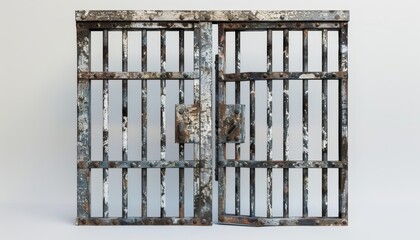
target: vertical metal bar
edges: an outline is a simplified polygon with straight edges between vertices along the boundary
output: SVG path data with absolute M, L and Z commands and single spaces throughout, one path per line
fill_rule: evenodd
M 141 92 L 142 118 L 141 122 L 142 126 L 142 136 L 141 157 L 142 161 L 147 161 L 147 80 L 142 80 Z M 141 209 L 143 217 L 147 217 L 147 168 L 142 168 L 141 172 L 142 178 L 142 198 Z M 147 30 L 143 29 L 142 32 L 142 44 L 141 42 L 142 50 L 142 72 L 147 72 Z
M 283 82 L 283 160 L 288 162 L 289 158 L 289 80 L 285 79 Z M 289 217 L 289 169 L 284 167 L 283 172 L 283 217 Z M 283 71 L 288 73 L 289 69 L 289 30 L 285 29 L 283 32 Z
M 128 118 L 128 80 L 122 80 L 122 161 L 128 161 Z M 128 215 L 128 169 L 123 167 L 122 172 L 122 217 L 127 219 Z M 123 29 L 122 34 L 122 71 L 127 73 L 128 69 L 128 31 Z
M 200 150 L 200 159 L 206 163 L 200 165 L 200 205 L 200 216 L 202 219 L 202 224 L 210 224 L 212 220 L 212 139 L 212 60 L 212 22 L 200 22 L 200 43 L 199 47 L 200 55 L 199 61 L 200 61 L 199 69 L 200 73 Z
M 103 80 L 103 161 L 109 161 L 109 103 L 109 84 L 108 80 Z M 103 172 L 103 217 L 109 217 L 109 190 L 108 185 L 109 169 L 104 167 Z M 109 69 L 108 46 L 108 30 L 104 30 L 103 33 L 103 71 L 107 73 Z
M 241 181 L 240 174 L 240 167 L 236 167 L 235 170 L 235 215 L 240 215 L 240 185 Z M 235 31 L 235 73 L 240 73 L 240 36 L 241 32 L 239 30 Z M 240 104 L 240 92 L 241 82 L 236 80 L 235 85 L 235 104 Z M 235 160 L 240 160 L 240 143 L 235 143 Z
M 90 110 L 91 90 L 90 81 L 85 79 L 79 79 L 77 83 L 77 161 L 83 162 L 87 162 L 91 160 L 91 121 Z M 90 217 L 90 168 L 85 169 L 77 168 L 77 215 L 78 219 Z M 90 31 L 79 26 L 77 30 L 77 44 L 78 72 L 86 72 L 90 71 L 90 51 L 91 47 L 90 40 Z
M 328 161 L 328 80 L 324 79 L 322 81 L 322 161 Z M 328 169 L 323 167 L 322 172 L 322 217 L 328 217 Z M 328 72 L 328 32 L 325 28 L 322 32 L 322 72 Z
M 255 80 L 251 80 L 250 83 L 250 161 L 255 161 Z M 250 168 L 250 216 L 253 217 L 255 216 L 255 168 Z
M 194 42 L 193 46 L 194 62 L 194 72 L 200 72 L 200 27 L 199 23 L 194 23 Z M 200 168 L 196 167 L 193 171 L 193 184 L 194 206 L 194 217 L 198 217 L 199 213 L 199 209 L 200 179 Z M 193 79 L 193 100 L 194 104 L 200 104 L 200 79 Z M 200 145 L 194 142 L 194 160 L 196 161 L 200 160 Z
M 303 117 L 302 121 L 303 141 L 303 161 L 308 161 L 308 80 L 303 80 L 303 85 L 302 89 L 303 95 L 303 102 L 302 111 Z M 302 169 L 303 179 L 303 217 L 308 217 L 308 171 L 307 167 Z M 303 72 L 308 72 L 308 31 L 306 28 L 303 32 L 303 61 L 302 68 Z
M 183 168 L 179 168 L 179 217 L 182 218 L 185 216 L 184 205 L 184 194 L 185 188 L 184 190 L 185 184 L 184 186 L 185 180 L 185 169 Z M 180 30 L 179 33 L 179 71 L 182 72 L 184 71 L 184 30 Z M 179 83 L 179 104 L 184 104 L 184 93 L 185 89 L 184 80 L 180 78 Z M 184 145 L 183 143 L 179 143 L 179 161 L 184 161 Z
M 272 161 L 272 141 L 273 143 L 272 134 L 272 80 L 268 78 L 267 83 L 267 161 Z M 272 168 L 267 168 L 267 217 L 273 217 L 272 200 L 273 199 L 272 192 L 272 179 L 273 177 Z M 270 28 L 267 32 L 267 71 L 270 75 L 272 72 L 272 31 Z
M 160 112 L 160 128 L 161 126 L 160 134 L 161 132 L 160 141 L 160 160 L 165 162 L 166 158 L 166 108 L 165 110 L 166 104 L 166 80 L 162 78 L 160 86 L 161 90 L 160 103 L 161 103 Z M 166 217 L 166 168 L 160 168 L 160 191 L 161 195 L 160 200 L 160 217 Z M 166 30 L 160 30 L 160 56 L 161 72 L 164 73 L 166 72 Z
M 219 56 L 218 63 L 218 71 L 217 76 L 218 74 L 217 85 L 217 103 L 218 108 L 217 113 L 217 120 L 220 121 L 220 105 L 224 103 L 225 101 L 226 85 L 224 81 L 220 81 L 220 74 L 225 72 L 225 58 L 226 54 L 225 41 L 225 31 L 222 25 L 219 25 L 218 34 L 219 48 L 218 58 Z M 225 209 L 226 207 L 226 188 L 225 190 L 226 182 L 226 168 L 222 166 L 219 166 L 218 171 L 219 171 L 218 176 L 218 193 L 219 191 L 218 200 L 218 213 L 220 217 L 226 213 Z M 225 144 L 219 142 L 218 138 L 218 151 L 217 156 L 218 154 L 218 161 L 225 161 Z M 221 129 L 219 128 L 216 130 L 221 131 Z M 220 131 L 218 135 L 219 137 Z
M 339 160 L 347 162 L 348 160 L 348 81 L 347 77 L 339 80 L 339 148 Z M 339 168 L 339 217 L 347 220 L 348 216 L 348 164 L 346 164 L 344 168 Z M 347 72 L 348 68 L 348 45 L 347 34 L 348 32 L 347 23 L 343 23 L 339 33 L 339 67 L 340 71 Z

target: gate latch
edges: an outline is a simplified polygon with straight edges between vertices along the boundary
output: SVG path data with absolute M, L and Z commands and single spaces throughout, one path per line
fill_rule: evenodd
M 199 124 L 200 108 L 200 104 L 193 104 L 189 105 L 181 104 L 177 104 L 175 108 L 175 120 L 176 124 L 175 131 L 175 143 L 199 143 Z
M 219 107 L 220 118 L 219 121 L 219 143 L 244 143 L 245 139 L 245 131 L 244 123 L 245 125 L 244 113 L 245 105 L 237 104 L 228 105 L 226 104 L 220 104 Z

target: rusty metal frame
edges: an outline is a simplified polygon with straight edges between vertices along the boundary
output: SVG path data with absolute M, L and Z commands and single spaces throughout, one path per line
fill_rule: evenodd
M 349 11 L 147 11 L 76 11 L 77 41 L 77 216 L 76 224 L 81 225 L 212 225 L 212 103 L 212 24 L 219 24 L 219 53 L 215 60 L 216 74 L 216 179 L 218 183 L 219 223 L 258 226 L 299 225 L 348 225 L 348 202 L 347 105 L 348 74 L 347 67 L 347 23 L 349 19 Z M 242 124 L 236 117 L 228 132 L 236 134 L 225 138 L 226 142 L 235 142 L 235 160 L 224 159 L 224 142 L 219 141 L 220 129 L 220 110 L 224 102 L 224 84 L 229 81 L 236 82 L 235 106 L 227 106 L 236 114 L 236 109 L 240 108 L 240 81 L 249 81 L 251 88 L 251 119 L 255 119 L 255 96 L 253 92 L 256 80 L 267 81 L 268 94 L 271 94 L 273 79 L 283 81 L 284 91 L 284 113 L 283 117 L 284 137 L 284 161 L 275 161 L 267 150 L 267 161 L 255 161 L 255 128 L 251 125 L 251 161 L 240 160 L 239 151 L 243 136 L 242 132 L 235 129 Z M 321 161 L 308 161 L 307 152 L 303 151 L 303 161 L 289 161 L 288 156 L 288 84 L 290 80 L 303 81 L 303 91 L 307 93 L 307 80 L 322 81 L 323 97 L 322 107 L 323 145 Z M 241 167 L 251 168 L 251 214 L 255 208 L 255 168 L 268 168 L 267 174 L 270 179 L 272 168 L 282 168 L 284 172 L 284 214 L 288 212 L 288 168 L 303 168 L 304 216 L 297 218 L 291 218 L 286 214 L 282 217 L 272 217 L 271 197 L 268 201 L 267 218 L 240 215 L 239 183 Z M 236 39 L 236 70 L 234 74 L 224 74 L 224 32 L 229 31 L 252 31 L 263 30 L 268 32 L 268 53 L 271 48 L 271 30 L 279 30 L 284 32 L 284 72 L 272 72 L 270 54 L 268 54 L 267 73 L 240 73 L 240 47 L 238 33 Z M 184 80 L 194 80 L 194 104 L 199 104 L 199 123 L 198 138 L 188 135 L 192 132 L 182 132 L 183 136 L 190 136 L 187 142 L 184 137 L 178 138 L 180 154 L 179 161 L 165 161 L 166 128 L 164 124 L 166 87 L 166 80 L 179 81 L 179 105 L 184 104 Z M 122 168 L 123 206 L 122 217 L 114 218 L 108 215 L 108 188 L 104 188 L 104 201 L 103 218 L 90 217 L 90 173 L 93 168 L 103 169 L 103 183 L 108 185 L 108 168 Z M 323 31 L 323 67 L 321 72 L 308 72 L 305 66 L 307 48 L 304 41 L 304 69 L 300 72 L 288 72 L 288 34 L 289 30 L 300 30 L 305 34 L 309 30 Z M 127 81 L 133 79 L 142 80 L 142 155 L 140 161 L 127 161 Z M 108 83 L 113 80 L 123 80 L 123 117 L 122 121 L 123 137 L 123 161 L 111 161 L 108 155 Z M 161 159 L 154 161 L 147 159 L 147 81 L 161 81 Z M 194 72 L 184 72 L 183 53 L 180 53 L 180 72 L 167 72 L 165 68 L 165 31 L 180 31 L 179 48 L 184 49 L 183 36 L 186 29 L 194 31 L 195 57 Z M 103 161 L 94 161 L 91 157 L 91 130 L 90 103 L 91 80 L 103 80 Z M 327 160 L 327 101 L 327 81 L 333 79 L 339 81 L 339 162 Z M 322 168 L 322 217 L 314 218 L 307 216 L 307 168 Z M 127 174 L 128 168 L 142 168 L 142 217 L 127 217 Z M 179 180 L 180 188 L 178 217 L 167 217 L 165 211 L 165 168 L 176 168 L 180 170 Z M 161 217 L 147 217 L 147 168 L 159 168 L 161 180 Z M 142 31 L 142 72 L 127 72 L 127 31 Z M 123 65 L 122 72 L 108 72 L 108 31 L 122 31 Z M 327 217 L 327 168 L 339 168 L 339 218 Z M 161 72 L 148 72 L 146 68 L 147 58 L 147 31 L 161 31 Z M 103 72 L 93 72 L 90 69 L 90 31 L 103 31 Z M 328 31 L 339 31 L 339 72 L 328 72 L 326 66 L 327 43 L 324 39 Z M 194 168 L 194 217 L 184 217 L 184 168 Z M 225 167 L 235 167 L 235 215 L 225 214 Z M 184 144 L 195 143 L 194 160 L 185 160 L 183 152 Z M 307 118 L 303 118 L 303 133 L 307 135 Z M 271 117 L 268 118 L 269 137 L 272 125 Z M 307 110 L 307 98 L 304 97 L 303 111 Z M 269 195 L 273 187 L 270 180 L 267 187 Z M 272 103 L 268 100 L 268 114 L 272 108 Z M 303 147 L 307 150 L 307 141 L 303 140 Z M 177 109 L 185 109 L 185 105 Z M 269 138 L 268 146 L 272 144 Z
M 211 196 L 212 188 L 212 137 L 211 133 L 212 127 L 211 103 L 212 95 L 212 82 L 211 78 L 212 70 L 212 26 L 210 22 L 202 22 L 195 20 L 182 21 L 178 15 L 167 12 L 164 19 L 157 19 L 151 22 L 151 17 L 134 19 L 125 19 L 121 13 L 128 13 L 132 11 L 106 11 L 107 18 L 103 18 L 103 11 L 76 11 L 77 41 L 77 56 L 78 60 L 77 73 L 77 130 L 77 225 L 212 225 L 212 200 Z M 166 127 L 165 123 L 166 107 L 166 82 L 169 80 L 179 81 L 179 103 L 184 104 L 184 81 L 194 81 L 194 100 L 196 113 L 193 118 L 194 123 L 192 127 L 197 136 L 193 141 L 179 141 L 179 161 L 166 161 Z M 128 80 L 142 80 L 141 98 L 142 104 L 142 141 L 140 161 L 128 161 L 127 155 L 128 123 L 127 107 L 128 103 Z M 109 117 L 108 108 L 109 104 L 108 83 L 114 80 L 122 80 L 122 144 L 122 161 L 113 161 L 108 158 L 108 122 Z M 160 97 L 160 134 L 160 159 L 154 161 L 147 158 L 147 81 L 160 81 L 161 90 Z M 91 80 L 101 80 L 103 84 L 103 161 L 94 161 L 91 157 L 91 123 L 90 108 Z M 108 186 L 109 168 L 122 168 L 122 217 L 109 217 Z M 142 180 L 142 186 L 141 217 L 128 217 L 128 169 L 141 168 Z M 160 217 L 149 217 L 147 213 L 147 168 L 155 168 L 160 169 Z M 166 216 L 166 168 L 179 168 L 179 213 L 177 217 Z M 103 217 L 91 217 L 90 186 L 90 175 L 93 168 L 103 169 Z M 142 72 L 128 72 L 128 31 L 142 31 Z M 122 31 L 122 72 L 109 72 L 108 65 L 108 31 Z M 147 31 L 159 31 L 161 38 L 161 65 L 160 72 L 147 72 Z M 180 52 L 179 65 L 179 72 L 167 72 L 165 67 L 166 55 L 166 31 L 178 31 Z M 90 65 L 91 31 L 103 31 L 103 72 L 91 72 Z M 185 217 L 184 201 L 185 185 L 184 173 L 186 168 L 193 168 L 193 183 L 194 213 L 193 217 Z M 184 72 L 184 30 L 193 31 L 194 35 L 194 72 Z M 194 160 L 188 160 L 184 158 L 184 146 L 187 142 L 194 144 Z M 148 16 L 155 11 L 148 11 L 148 15 L 144 12 L 136 12 L 141 16 Z
M 343 226 L 348 225 L 348 174 L 347 105 L 348 76 L 347 61 L 347 26 L 349 18 L 349 12 L 318 11 L 290 12 L 286 11 L 282 13 L 272 12 L 273 16 L 258 13 L 249 15 L 247 21 L 242 14 L 239 18 L 231 18 L 229 22 L 219 23 L 219 50 L 217 59 L 216 82 L 216 120 L 217 134 L 222 134 L 225 130 L 221 118 L 226 102 L 226 82 L 235 82 L 235 105 L 241 104 L 240 83 L 244 81 L 249 83 L 250 89 L 250 145 L 249 160 L 242 160 L 240 154 L 241 141 L 235 141 L 235 159 L 226 159 L 226 141 L 216 136 L 216 177 L 219 191 L 218 202 L 218 217 L 219 223 L 226 224 L 256 226 L 285 226 L 296 225 Z M 309 161 L 308 154 L 308 80 L 322 81 L 322 159 L 318 161 Z M 244 31 L 265 31 L 267 35 L 267 72 L 241 72 L 240 45 L 240 33 Z M 303 102 L 302 109 L 303 115 L 302 122 L 303 142 L 302 160 L 292 161 L 289 157 L 289 113 L 289 95 L 289 81 L 297 81 L 302 82 Z M 255 159 L 255 81 L 266 81 L 267 85 L 267 156 L 265 160 Z M 328 94 L 328 80 L 335 80 L 339 82 L 339 161 L 328 161 L 327 153 L 328 149 L 328 114 L 327 110 Z M 274 160 L 272 156 L 273 140 L 272 102 L 273 80 L 283 81 L 283 160 Z M 315 168 L 322 169 L 322 217 L 308 217 L 308 168 Z M 289 170 L 292 168 L 302 169 L 302 216 L 289 216 Z M 267 169 L 267 212 L 265 217 L 255 216 L 255 168 L 262 168 Z M 322 31 L 322 72 L 308 72 L 308 31 Z M 289 72 L 289 31 L 300 31 L 302 35 L 303 59 L 301 72 Z M 338 217 L 328 217 L 328 168 L 338 168 L 339 174 L 338 180 L 339 186 L 339 210 Z M 283 216 L 273 217 L 272 176 L 272 172 L 274 168 L 283 169 Z M 329 30 L 339 32 L 339 72 L 329 72 L 327 55 L 328 45 L 327 35 Z M 272 72 L 272 30 L 283 31 L 283 49 L 277 50 L 283 53 L 283 72 Z M 241 168 L 250 168 L 250 215 L 242 215 L 240 210 L 241 198 Z M 232 167 L 235 171 L 235 211 L 231 214 L 226 213 L 226 167 Z M 233 32 L 235 36 L 235 73 L 226 74 L 226 45 L 226 32 Z

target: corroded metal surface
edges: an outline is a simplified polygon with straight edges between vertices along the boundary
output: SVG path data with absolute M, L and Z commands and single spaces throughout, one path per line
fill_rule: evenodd
M 172 10 L 174 11 L 150 10 L 138 10 L 140 11 L 126 10 L 113 11 L 107 10 L 100 10 L 90 11 L 83 10 L 79 11 L 76 11 L 76 20 L 79 21 L 158 21 L 195 21 L 199 20 L 209 22 L 246 21 L 244 22 L 255 21 L 349 21 L 349 11 L 314 11 L 292 10 L 280 11 L 258 10 L 248 10 L 242 11 L 234 10 L 230 11 L 226 10 L 204 11 Z
M 238 104 L 232 105 L 220 104 L 219 106 L 220 128 L 218 141 L 221 143 L 243 143 L 245 140 L 245 120 L 244 113 L 245 105 Z
M 175 142 L 180 143 L 199 143 L 199 127 L 200 109 L 200 105 L 198 104 L 186 105 L 182 104 L 180 105 L 176 105 L 175 110 Z

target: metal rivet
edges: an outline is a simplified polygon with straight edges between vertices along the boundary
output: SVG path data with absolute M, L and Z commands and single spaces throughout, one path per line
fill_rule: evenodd
M 179 222 L 180 225 L 184 225 L 184 223 L 185 223 L 183 219 L 180 219 Z
M 152 16 L 151 14 L 149 17 L 149 20 L 153 20 L 154 18 L 153 14 Z
M 210 16 L 208 15 L 206 15 L 205 18 L 205 20 L 209 21 L 210 20 Z
M 254 16 L 252 15 L 248 15 L 248 20 L 253 20 L 254 18 Z
M 268 76 L 265 72 L 263 75 L 263 78 L 267 78 Z
M 320 23 L 317 23 L 315 24 L 317 28 L 318 27 L 320 26 Z
M 244 27 L 248 26 L 244 23 L 242 25 L 242 27 L 246 28 Z
M 120 19 L 123 20 L 125 19 L 125 16 L 121 15 L 120 14 Z
M 347 26 L 347 23 L 343 23 L 343 26 Z
M 335 78 L 336 76 L 336 74 L 334 73 L 332 73 L 332 77 Z
M 338 23 L 333 24 L 336 26 L 338 26 Z
M 284 14 L 283 16 L 282 14 L 280 17 L 281 20 L 284 20 L 285 18 Z
M 181 114 L 183 114 L 185 110 L 182 108 L 180 109 L 179 109 L 178 113 Z
M 278 27 L 281 27 L 283 24 L 282 23 L 278 23 Z
M 202 225 L 203 224 L 207 224 L 208 223 L 207 218 L 206 220 L 205 218 L 201 220 Z
M 172 27 L 173 25 L 173 23 L 167 23 L 167 27 Z
M 110 167 L 114 168 L 116 166 L 115 162 L 110 162 L 109 166 L 110 164 Z
M 100 165 L 100 163 L 99 162 L 95 162 L 94 165 L 97 169 Z
M 87 224 L 87 220 L 86 219 L 82 219 L 81 222 L 83 225 Z
M 94 223 L 97 225 L 99 225 L 101 223 L 100 219 L 95 219 Z
M 81 15 L 81 19 L 84 20 L 88 17 L 85 15 Z
M 343 220 L 342 223 L 342 224 L 347 225 L 348 221 L 347 223 L 347 220 Z
M 99 27 L 102 25 L 99 23 L 98 22 L 96 26 Z
M 189 167 L 190 166 L 189 162 L 185 162 L 184 165 L 185 167 Z
M 115 77 L 117 75 L 115 73 L 111 73 L 110 75 L 111 77 Z
M 115 225 L 119 224 L 118 223 L 118 220 L 114 219 L 113 221 L 112 219 L 112 224 Z
M 183 76 L 185 79 L 188 78 L 188 74 L 186 73 L 184 73 Z
M 171 219 L 167 219 L 166 222 L 166 224 L 169 224 L 167 225 L 171 224 L 172 224 L 172 223 Z
M 235 114 L 239 114 L 240 113 L 239 109 L 235 109 L 234 112 Z
M 235 138 L 235 141 L 239 141 L 240 139 L 239 135 L 238 137 L 237 135 Z
M 193 224 L 197 224 L 197 219 L 193 219 L 192 223 L 193 221 Z
M 135 166 L 136 168 L 136 163 L 133 162 L 129 165 L 134 168 Z
M 264 225 L 264 223 L 263 219 L 260 219 L 258 220 L 259 224 Z
M 230 15 L 228 15 L 228 20 L 231 21 L 233 20 L 233 17 Z M 233 27 L 231 26 L 233 25 L 229 24 L 230 27 Z
M 317 225 L 320 224 L 320 220 L 315 220 L 315 222 Z
M 301 23 L 296 23 L 296 26 L 299 27 L 301 26 Z
M 339 15 L 336 15 L 334 18 L 337 20 L 341 18 Z
M 115 29 L 117 27 L 117 23 L 113 23 L 112 25 Z
M 283 77 L 283 73 L 280 73 L 280 77 Z
M 83 166 L 83 162 L 78 162 L 77 166 L 79 167 L 77 168 L 82 168 Z
M 84 27 L 84 24 L 82 23 L 77 24 L 80 26 L 78 27 Z
M 218 218 L 219 222 L 223 222 L 224 221 L 224 217 L 223 216 L 219 216 Z
M 180 15 L 179 19 L 182 20 L 184 20 L 186 18 L 182 15 Z
M 98 73 L 94 73 L 94 77 L 96 78 L 100 75 Z

